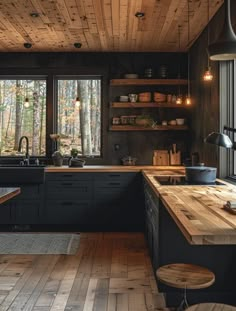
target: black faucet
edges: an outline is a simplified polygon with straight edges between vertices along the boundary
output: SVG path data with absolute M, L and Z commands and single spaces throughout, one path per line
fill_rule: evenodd
M 26 143 L 26 150 L 25 157 L 23 163 L 24 161 L 24 165 L 29 165 L 29 140 L 27 136 L 22 136 L 19 141 L 18 152 L 21 152 L 22 144 L 23 139 L 25 139 Z

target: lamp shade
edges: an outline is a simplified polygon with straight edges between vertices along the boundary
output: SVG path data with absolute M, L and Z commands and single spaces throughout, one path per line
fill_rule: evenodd
M 233 146 L 233 144 L 230 138 L 225 134 L 214 132 L 212 132 L 206 137 L 204 141 L 207 143 L 208 143 L 220 146 L 227 148 L 232 148 Z
M 208 46 L 208 51 L 210 59 L 215 61 L 219 61 L 232 60 L 236 58 L 236 36 L 234 32 L 231 24 L 230 11 L 230 0 L 225 0 L 225 18 L 222 30 L 217 40 L 213 43 Z

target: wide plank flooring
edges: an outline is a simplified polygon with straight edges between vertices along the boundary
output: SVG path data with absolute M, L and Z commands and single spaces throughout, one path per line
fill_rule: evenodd
M 64 311 L 149 311 L 158 310 L 165 307 L 164 297 L 158 291 L 154 277 L 143 233 L 81 233 L 80 247 L 76 255 L 0 255 L 0 311 Z

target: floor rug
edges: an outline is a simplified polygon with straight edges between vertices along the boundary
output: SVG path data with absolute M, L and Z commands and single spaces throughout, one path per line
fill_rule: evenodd
M 78 249 L 79 245 L 80 235 L 76 233 L 0 233 L 0 254 L 64 254 L 71 255 L 75 254 Z

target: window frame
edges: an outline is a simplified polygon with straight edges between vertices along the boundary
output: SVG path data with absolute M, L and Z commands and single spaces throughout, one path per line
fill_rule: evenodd
M 224 125 L 232 128 L 236 128 L 236 91 L 234 86 L 236 79 L 236 60 L 232 61 L 220 62 L 219 66 L 220 76 L 219 82 L 220 96 L 220 121 L 219 123 L 220 127 L 220 131 L 223 131 Z M 219 177 L 223 178 L 227 178 L 236 179 L 236 155 L 234 149 L 219 148 Z M 236 133 L 226 132 L 232 141 L 236 141 Z
M 45 106 L 46 110 L 45 122 L 46 126 L 45 131 L 45 148 L 47 145 L 47 100 L 48 86 L 48 82 L 47 75 L 42 74 L 38 75 L 30 74 L 31 75 L 22 74 L 18 74 L 14 75 L 10 74 L 0 74 L 0 80 L 45 80 L 46 82 L 46 102 L 45 100 L 46 108 Z M 46 149 L 45 156 L 41 156 L 37 155 L 38 156 L 32 155 L 30 155 L 30 158 L 34 159 L 38 158 L 42 159 L 46 159 L 47 155 L 47 147 Z M 17 157 L 8 155 L 9 156 L 0 156 L 0 159 L 17 159 Z
M 87 156 L 83 155 L 78 157 L 89 159 L 95 158 L 93 159 L 99 159 L 103 157 L 103 150 L 102 146 L 104 145 L 103 142 L 103 138 L 104 138 L 102 134 L 103 126 L 102 128 L 103 121 L 102 123 L 103 107 L 103 103 L 102 99 L 103 97 L 102 76 L 97 74 L 91 75 L 78 75 L 80 74 L 74 75 L 76 74 L 70 75 L 62 75 L 58 74 L 60 75 L 55 75 L 53 76 L 54 82 L 54 103 L 53 107 L 54 111 L 53 116 L 53 122 L 54 124 L 53 133 L 57 133 L 58 131 L 57 123 L 58 117 L 58 104 L 57 106 L 58 100 L 58 81 L 61 80 L 93 80 L 95 79 L 100 80 L 101 90 L 101 96 L 100 100 L 101 104 L 100 111 L 101 116 L 100 120 L 101 124 L 100 134 L 101 144 L 100 148 L 101 148 L 99 156 Z
M 40 161 L 50 165 L 52 162 L 51 156 L 53 151 L 53 146 L 52 141 L 50 138 L 50 133 L 53 133 L 55 128 L 55 123 L 54 114 L 56 101 L 55 100 L 56 91 L 55 88 L 55 76 L 101 76 L 101 129 L 102 130 L 101 137 L 101 158 L 86 158 L 86 164 L 93 165 L 91 164 L 98 165 L 107 164 L 108 154 L 109 135 L 107 130 L 108 126 L 109 105 L 108 94 L 109 94 L 108 87 L 109 86 L 108 79 L 108 68 L 96 67 L 91 68 L 78 66 L 78 67 L 65 66 L 57 68 L 52 67 L 48 68 L 40 68 L 36 65 L 32 65 L 31 68 L 2 68 L 1 71 L 0 78 L 5 77 L 37 77 L 42 76 L 47 80 L 46 99 L 46 157 L 39 157 Z M 6 159 L 16 159 L 7 155 Z

